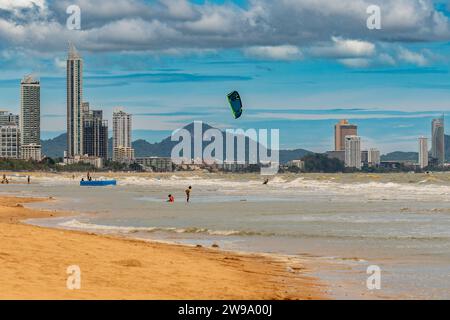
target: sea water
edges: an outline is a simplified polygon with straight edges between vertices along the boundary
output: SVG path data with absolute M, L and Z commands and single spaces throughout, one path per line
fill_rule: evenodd
M 209 246 L 216 244 L 227 250 L 267 253 L 275 255 L 313 259 L 318 262 L 312 271 L 330 286 L 329 295 L 338 298 L 401 298 L 450 299 L 450 174 L 420 175 L 416 174 L 363 175 L 283 175 L 273 178 L 267 186 L 262 184 L 263 179 L 256 175 L 213 175 L 196 173 L 187 175 L 120 175 L 117 187 L 95 188 L 79 187 L 78 181 L 60 175 L 36 177 L 31 185 L 19 184 L 2 185 L 0 192 L 17 195 L 54 197 L 57 201 L 29 205 L 40 209 L 73 211 L 73 215 L 63 218 L 30 220 L 29 223 L 45 226 L 112 234 L 143 239 L 167 241 L 186 244 Z M 369 276 L 366 271 L 370 265 L 380 266 L 382 273 L 382 290 L 369 291 L 365 282 Z M 184 190 L 191 185 L 193 189 L 190 204 L 186 203 Z M 165 202 L 169 194 L 174 194 L 176 202 L 171 204 Z M 13 181 L 20 181 L 24 177 L 16 176 Z

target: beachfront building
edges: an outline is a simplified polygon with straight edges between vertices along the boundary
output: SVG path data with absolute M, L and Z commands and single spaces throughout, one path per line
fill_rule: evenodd
M 30 75 L 23 78 L 21 82 L 20 109 L 20 126 L 21 148 L 21 153 L 25 153 L 22 159 L 41 161 L 40 121 L 40 81 L 35 79 Z
M 121 163 L 128 163 L 128 164 L 133 162 L 135 158 L 134 149 L 129 147 L 117 147 L 113 148 L 113 161 Z
M 361 140 L 359 136 L 346 136 L 345 139 L 345 166 L 349 168 L 352 168 L 361 169 Z
M 136 158 L 135 162 L 143 167 L 145 171 L 162 172 L 172 172 L 173 170 L 173 163 L 171 158 L 159 157 L 138 157 L 140 158 Z
M 67 62 L 67 149 L 67 156 L 72 157 L 83 154 L 83 112 L 82 108 L 83 96 L 83 61 L 73 44 L 70 44 Z
M 428 167 L 429 163 L 429 158 L 428 143 L 428 139 L 424 137 L 420 137 L 419 140 L 419 167 L 422 169 Z
M 368 165 L 372 167 L 376 167 L 380 166 L 381 160 L 381 153 L 378 149 L 372 148 L 368 151 Z
M 293 167 L 297 168 L 301 170 L 305 170 L 305 162 L 301 160 L 292 160 L 287 163 L 287 166 L 292 168 Z
M 19 115 L 16 115 L 9 112 L 8 111 L 0 110 L 0 126 L 10 125 L 11 124 L 19 126 L 20 125 L 19 118 L 20 118 Z
M 62 165 L 66 165 L 79 164 L 79 163 L 91 165 L 99 169 L 103 168 L 104 163 L 102 158 L 98 157 L 86 156 L 82 156 L 78 155 L 73 157 L 68 157 L 66 153 L 64 157 L 64 163 L 63 161 Z
M 443 166 L 445 163 L 445 133 L 444 116 L 437 119 L 433 119 L 432 124 L 432 158 L 436 159 L 439 166 Z
M 0 158 L 16 159 L 20 159 L 20 129 L 18 125 L 12 124 L 0 126 Z
M 83 119 L 83 146 L 84 150 L 83 154 L 88 156 L 101 158 L 105 160 L 108 158 L 108 124 L 107 120 L 103 120 L 103 112 L 100 110 L 90 110 L 89 103 L 83 103 L 83 110 L 84 114 Z
M 348 136 L 357 136 L 358 128 L 356 125 L 351 124 L 346 120 L 342 120 L 337 124 L 335 126 L 335 151 L 344 151 L 345 149 L 345 137 Z
M 42 149 L 41 145 L 31 144 L 30 144 L 23 146 L 21 145 L 20 149 L 21 155 L 21 159 L 28 161 L 32 160 L 35 161 L 41 161 L 42 159 Z
M 132 115 L 127 113 L 120 109 L 118 109 L 113 112 L 113 161 L 127 163 L 134 161 L 134 150 L 132 147 L 132 138 L 131 134 L 132 128 Z

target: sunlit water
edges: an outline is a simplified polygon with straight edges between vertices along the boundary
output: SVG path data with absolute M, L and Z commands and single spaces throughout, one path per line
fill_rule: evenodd
M 216 242 L 223 249 L 281 254 L 315 258 L 335 262 L 339 268 L 316 270 L 318 275 L 332 284 L 330 293 L 340 298 L 377 297 L 400 298 L 450 298 L 450 175 L 438 174 L 432 176 L 407 174 L 378 176 L 372 175 L 338 175 L 280 176 L 273 178 L 268 186 L 263 186 L 261 177 L 235 175 L 223 176 L 199 174 L 199 176 L 173 175 L 160 176 L 121 176 L 117 187 L 97 188 L 81 188 L 77 181 L 59 176 L 33 178 L 33 185 L 1 185 L 0 192 L 18 195 L 53 196 L 59 201 L 31 205 L 39 208 L 74 211 L 73 217 L 28 221 L 34 224 L 95 232 L 119 234 L 127 236 L 209 246 Z M 382 290 L 370 293 L 366 287 L 366 270 L 369 265 L 379 265 L 382 270 Z M 186 204 L 183 192 L 189 185 L 193 186 L 192 203 Z M 164 201 L 169 193 L 175 195 L 177 203 L 169 204 Z M 17 182 L 24 177 L 16 177 Z

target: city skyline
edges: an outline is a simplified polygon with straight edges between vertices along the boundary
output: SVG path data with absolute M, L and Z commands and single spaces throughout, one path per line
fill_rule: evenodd
M 67 41 L 72 41 L 83 54 L 84 74 L 83 93 L 93 105 L 102 107 L 105 119 L 112 119 L 113 108 L 124 105 L 134 116 L 134 138 L 156 142 L 170 135 L 172 131 L 196 120 L 201 120 L 219 128 L 281 128 L 281 147 L 285 149 L 303 148 L 317 152 L 332 150 L 330 124 L 347 118 L 360 127 L 362 139 L 371 141 L 375 136 L 378 145 L 373 145 L 383 152 L 416 150 L 417 137 L 422 135 L 429 121 L 449 109 L 450 93 L 449 73 L 450 33 L 448 7 L 441 1 L 383 1 L 382 7 L 385 18 L 382 31 L 367 31 L 365 1 L 354 0 L 351 7 L 346 0 L 333 5 L 325 1 L 319 7 L 310 1 L 298 0 L 299 12 L 287 2 L 274 6 L 268 1 L 181 1 L 187 16 L 177 16 L 167 0 L 140 4 L 139 10 L 121 12 L 118 8 L 104 5 L 88 6 L 82 1 L 72 1 L 82 9 L 82 30 L 67 30 L 65 7 L 53 1 L 43 0 L 33 10 L 23 3 L 0 8 L 5 14 L 0 16 L 6 27 L 0 37 L 3 41 L 0 50 L 0 109 L 18 112 L 20 104 L 15 84 L 26 74 L 34 72 L 40 75 L 42 87 L 42 135 L 45 140 L 66 131 L 65 107 L 67 103 L 65 94 Z M 245 116 L 238 122 L 230 117 L 225 94 L 238 89 L 244 102 Z M 32 12 L 40 23 L 38 28 L 22 19 Z M 268 34 L 269 26 L 276 27 L 280 34 Z M 311 37 L 305 40 L 302 27 L 311 33 Z M 400 20 L 393 12 L 408 12 Z M 31 32 L 13 33 L 20 26 Z M 320 19 L 323 12 L 329 13 L 329 19 Z M 45 40 L 31 35 L 46 34 Z M 408 26 L 398 22 L 412 19 Z M 141 30 L 141 33 L 128 33 L 127 30 Z M 258 4 L 263 4 L 264 10 L 258 12 Z M 205 41 L 210 37 L 224 41 Z M 205 21 L 216 27 L 206 28 Z M 162 25 L 168 26 L 163 30 L 154 27 Z M 119 4 L 127 4 L 126 0 L 119 0 Z M 156 10 L 156 15 L 144 14 Z M 309 22 L 298 26 L 299 21 Z

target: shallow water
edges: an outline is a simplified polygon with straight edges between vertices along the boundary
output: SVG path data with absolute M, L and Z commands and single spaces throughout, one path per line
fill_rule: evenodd
M 339 267 L 316 270 L 320 277 L 332 283 L 331 294 L 339 298 L 356 298 L 365 297 L 450 299 L 450 174 L 425 175 L 404 174 L 380 175 L 308 175 L 304 177 L 290 175 L 274 177 L 268 186 L 263 186 L 261 177 L 254 175 L 212 175 L 200 174 L 195 176 L 180 175 L 142 176 L 121 176 L 117 187 L 97 188 L 81 188 L 76 181 L 59 176 L 34 178 L 32 185 L 10 185 L 1 187 L 0 192 L 8 192 L 17 195 L 52 196 L 60 201 L 31 205 L 36 207 L 54 210 L 66 210 L 85 213 L 72 217 L 30 222 L 39 225 L 117 234 L 147 239 L 154 239 L 209 246 L 216 242 L 225 249 L 312 257 L 333 262 Z M 379 265 L 382 270 L 382 290 L 370 293 L 366 287 L 366 270 L 369 265 Z M 184 188 L 193 185 L 192 203 L 186 204 L 184 198 Z M 176 203 L 170 204 L 164 202 L 169 193 L 176 195 Z M 16 182 L 24 178 L 16 177 Z

